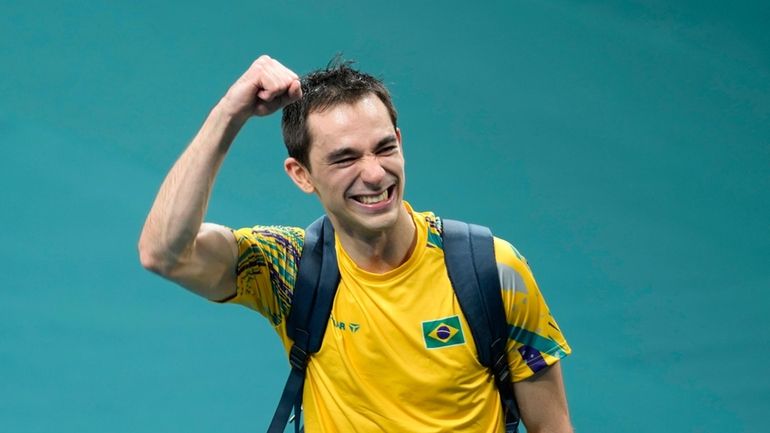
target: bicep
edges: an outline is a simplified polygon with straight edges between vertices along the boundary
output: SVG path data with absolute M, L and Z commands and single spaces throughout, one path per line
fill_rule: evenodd
M 203 223 L 198 233 L 190 253 L 180 261 L 167 278 L 179 284 L 192 292 L 211 300 L 221 300 L 234 296 L 236 289 L 236 270 L 238 253 L 236 240 L 232 232 L 227 228 L 220 225 L 209 223 Z
M 559 363 L 557 363 L 524 380 L 514 383 L 514 391 L 522 419 L 529 432 L 572 432 L 563 380 Z

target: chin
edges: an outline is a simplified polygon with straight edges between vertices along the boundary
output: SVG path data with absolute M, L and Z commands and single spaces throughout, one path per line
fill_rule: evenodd
M 379 233 L 390 230 L 397 226 L 399 218 L 399 212 L 397 207 L 394 207 L 386 212 L 374 214 L 364 214 L 358 213 L 351 215 L 353 218 L 348 219 L 349 227 L 358 227 L 359 230 L 373 234 Z
M 368 231 L 377 232 L 388 230 L 396 226 L 398 219 L 398 214 L 395 212 L 385 214 L 373 215 L 361 215 L 356 218 L 357 225 Z

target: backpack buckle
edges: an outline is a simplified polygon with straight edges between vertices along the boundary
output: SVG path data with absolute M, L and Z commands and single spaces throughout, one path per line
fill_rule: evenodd
M 289 360 L 293 368 L 302 371 L 306 371 L 308 356 L 307 352 L 295 344 L 293 344 L 291 350 L 290 349 Z
M 505 354 L 502 354 L 495 362 L 493 368 L 493 372 L 495 376 L 499 383 L 506 383 L 510 376 L 510 370 L 507 363 L 507 358 Z
M 491 344 L 492 354 L 498 354 L 497 358 L 494 362 L 492 366 L 493 373 L 498 383 L 505 384 L 509 380 L 510 374 L 510 370 L 508 365 L 507 354 L 505 350 L 501 350 L 501 340 L 498 339 Z

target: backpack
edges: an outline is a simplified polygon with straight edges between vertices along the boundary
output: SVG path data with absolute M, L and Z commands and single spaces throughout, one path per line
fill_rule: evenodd
M 520 418 L 511 383 L 506 349 L 508 328 L 502 300 L 491 231 L 485 227 L 442 218 L 445 261 L 450 280 L 477 347 L 479 362 L 491 370 L 504 408 L 506 433 L 513 433 L 517 431 Z M 293 342 L 289 356 L 291 370 L 267 433 L 283 433 L 292 410 L 296 433 L 301 433 L 300 422 L 303 388 L 307 364 L 311 355 L 320 349 L 340 278 L 336 255 L 334 230 L 328 218 L 323 216 L 306 228 L 304 247 L 301 255 L 290 313 L 287 319 L 287 333 Z

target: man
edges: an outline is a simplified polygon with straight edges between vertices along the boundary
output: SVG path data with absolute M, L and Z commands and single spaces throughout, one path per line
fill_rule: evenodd
M 428 212 L 416 212 L 403 200 L 405 180 L 401 133 L 390 95 L 381 82 L 344 64 L 333 65 L 302 79 L 274 59 L 262 55 L 231 87 L 209 115 L 200 130 L 166 177 L 148 216 L 138 245 L 143 266 L 210 300 L 236 302 L 250 307 L 267 316 L 287 348 L 286 322 L 305 233 L 301 229 L 277 226 L 233 230 L 203 221 L 213 181 L 234 137 L 250 117 L 268 115 L 283 107 L 283 134 L 289 154 L 284 166 L 289 177 L 304 192 L 317 194 L 335 230 L 340 282 L 322 348 L 309 362 L 303 397 L 307 432 L 502 432 L 503 413 L 491 374 L 477 362 L 475 346 L 449 281 L 443 261 L 440 218 Z M 571 428 L 558 360 L 571 352 L 549 311 L 525 261 L 509 243 L 496 238 L 494 243 L 511 337 L 507 344 L 515 392 L 524 424 L 530 432 L 570 432 Z

